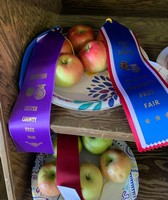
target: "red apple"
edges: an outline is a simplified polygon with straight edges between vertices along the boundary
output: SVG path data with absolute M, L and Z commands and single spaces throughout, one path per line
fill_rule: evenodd
M 107 62 L 106 49 L 103 42 L 101 41 L 94 40 L 89 42 L 84 46 L 83 46 L 79 52 L 79 57 L 83 64 L 84 69 L 87 71 L 95 73 L 103 71 L 107 68 Z
M 103 175 L 106 179 L 111 180 L 114 182 L 119 183 L 126 181 L 130 173 L 132 167 L 130 158 L 129 158 L 127 154 L 125 154 L 122 150 L 118 149 L 110 149 L 103 153 L 100 158 L 100 165 L 101 171 Z
M 101 33 L 101 31 L 99 31 L 97 35 L 96 40 L 104 42 L 104 39 Z
M 63 53 L 65 54 L 66 53 L 73 53 L 73 47 L 71 43 L 71 42 L 66 39 L 65 40 L 61 49 L 60 54 L 64 54 Z
M 56 66 L 55 79 L 55 85 L 57 86 L 66 87 L 70 87 L 78 83 L 82 77 L 83 73 L 83 66 L 81 62 L 78 57 L 72 54 L 61 54 L 58 59 L 57 62 Z
M 74 48 L 75 52 L 78 52 L 80 48 L 86 44 L 87 42 L 95 39 L 94 31 L 93 31 L 92 27 L 85 25 L 76 25 L 72 27 L 68 32 L 67 36 L 68 38 L 71 42 Z
M 55 161 L 50 162 L 43 165 L 40 169 L 38 173 L 38 181 L 37 179 L 38 186 L 41 192 L 46 196 L 58 196 L 60 193 L 57 186 L 56 185 L 56 165 Z

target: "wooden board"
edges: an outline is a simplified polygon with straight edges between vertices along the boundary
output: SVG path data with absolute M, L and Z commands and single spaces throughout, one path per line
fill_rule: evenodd
M 0 200 L 8 200 L 7 195 L 5 182 L 3 172 L 1 161 L 0 159 Z
M 142 20 L 147 17 L 151 17 L 149 18 L 156 17 L 163 18 L 168 17 L 168 12 L 167 14 L 168 7 L 167 0 L 158 1 L 154 0 L 124 0 L 82 0 L 78 1 L 74 0 L 62 0 L 63 6 L 62 14 L 66 14 L 73 15 L 75 14 L 79 16 L 82 15 L 89 15 L 110 16 L 122 16 L 128 17 L 132 16 L 136 17 L 140 17 L 143 19 Z
M 116 108 L 104 111 L 89 112 L 89 111 L 84 112 L 82 111 L 75 111 L 62 108 L 55 106 L 52 107 L 51 120 L 51 128 L 54 132 L 59 133 L 65 134 L 82 135 L 86 135 L 96 137 L 104 137 L 116 139 L 120 140 L 133 141 L 134 141 L 133 134 L 132 134 L 130 129 L 124 112 L 121 106 L 120 106 Z

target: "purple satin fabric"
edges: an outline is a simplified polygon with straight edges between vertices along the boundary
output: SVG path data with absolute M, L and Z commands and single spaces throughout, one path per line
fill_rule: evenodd
M 27 67 L 27 69 L 22 88 L 19 94 L 11 114 L 9 124 L 9 131 L 14 142 L 19 152 L 34 152 L 47 153 L 51 154 L 54 153 L 50 132 L 50 115 L 52 99 L 52 94 L 53 94 L 56 63 L 58 57 L 64 41 L 64 38 L 61 34 L 59 30 L 53 30 L 44 36 L 39 40 L 37 40 Z

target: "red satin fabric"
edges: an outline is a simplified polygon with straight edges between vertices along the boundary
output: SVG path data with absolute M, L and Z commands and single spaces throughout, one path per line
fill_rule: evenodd
M 57 159 L 56 163 L 57 169 L 57 185 L 64 186 L 72 188 L 74 188 L 77 192 L 81 199 L 82 200 L 83 200 L 80 183 L 80 166 L 79 159 L 78 140 L 78 136 L 68 135 L 62 134 L 58 134 L 57 137 Z

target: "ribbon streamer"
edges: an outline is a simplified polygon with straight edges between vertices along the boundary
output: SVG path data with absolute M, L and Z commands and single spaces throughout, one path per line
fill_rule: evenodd
M 132 31 L 120 24 L 113 20 L 112 22 L 107 21 L 101 29 L 107 47 L 107 51 L 109 63 L 108 69 L 112 83 L 119 97 L 122 104 L 135 139 L 138 149 L 140 152 L 164 146 L 168 145 L 168 125 L 167 127 L 168 119 L 168 85 L 159 74 L 142 55 L 136 38 Z
M 60 28 L 56 27 L 49 31 L 44 32 L 32 41 L 26 50 L 22 62 L 20 79 L 19 84 L 20 88 L 20 92 L 11 114 L 9 124 L 9 131 L 18 151 L 23 152 L 36 152 L 54 154 L 50 132 L 50 114 L 54 84 L 56 62 L 65 39 L 60 32 Z M 69 187 L 75 189 L 82 199 L 80 184 L 80 166 L 79 161 L 78 140 L 78 136 L 58 135 L 57 154 L 57 181 L 59 185 Z
M 78 140 L 78 136 L 59 134 L 56 136 L 58 137 L 57 140 L 58 147 L 59 147 L 57 151 L 57 160 L 56 164 L 57 168 L 57 185 L 62 186 L 64 186 L 75 189 L 82 200 L 83 200 L 80 184 L 80 168 L 79 157 Z
M 18 151 L 23 152 L 31 152 L 50 153 L 54 153 L 50 132 L 50 116 L 52 97 L 53 94 L 56 63 L 58 57 L 64 41 L 64 37 L 61 35 L 60 30 L 55 29 L 46 34 L 42 36 L 37 39 L 31 54 L 27 67 L 25 76 L 22 87 L 15 104 L 10 117 L 9 126 L 9 131 Z

